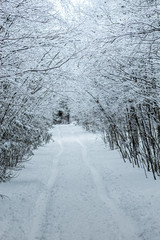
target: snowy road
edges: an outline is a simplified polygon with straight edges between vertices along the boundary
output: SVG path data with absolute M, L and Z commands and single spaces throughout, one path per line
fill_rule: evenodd
M 154 181 L 150 174 L 147 180 L 142 169 L 133 169 L 130 164 L 124 164 L 117 151 L 113 151 L 107 150 L 102 141 L 98 135 L 87 133 L 79 127 L 72 125 L 62 125 L 53 129 L 53 141 L 35 151 L 35 155 L 30 162 L 26 162 L 26 168 L 21 171 L 19 176 L 8 183 L 0 185 L 0 193 L 9 196 L 5 199 L 0 199 L 0 240 L 106 240 L 160 240 L 160 180 Z

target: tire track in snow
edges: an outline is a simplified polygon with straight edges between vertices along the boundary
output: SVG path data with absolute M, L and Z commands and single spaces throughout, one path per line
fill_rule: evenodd
M 61 133 L 58 127 L 58 137 L 56 142 L 57 142 L 60 148 L 59 152 L 56 157 L 53 154 L 53 163 L 52 161 L 53 166 L 52 168 L 51 175 L 46 185 L 46 187 L 40 195 L 37 200 L 35 206 L 34 214 L 32 223 L 32 227 L 30 232 L 28 235 L 28 240 L 30 240 L 41 239 L 42 233 L 41 235 L 41 230 L 44 223 L 45 216 L 47 207 L 49 200 L 50 195 L 52 191 L 51 191 L 55 183 L 58 173 L 58 166 L 59 160 L 64 151 L 61 139 Z
M 90 171 L 93 178 L 93 180 L 96 186 L 97 192 L 101 201 L 105 204 L 106 208 L 110 209 L 112 216 L 114 220 L 117 224 L 119 233 L 118 236 L 119 237 L 118 240 L 138 240 L 139 238 L 137 234 L 136 233 L 136 227 L 135 227 L 133 222 L 132 221 L 119 207 L 115 205 L 112 199 L 110 198 L 109 194 L 109 192 L 107 196 L 107 192 L 103 183 L 103 180 L 96 169 L 90 164 L 87 158 L 87 151 L 86 147 L 80 139 L 76 139 L 77 143 L 81 146 L 82 152 L 82 157 L 85 164 Z

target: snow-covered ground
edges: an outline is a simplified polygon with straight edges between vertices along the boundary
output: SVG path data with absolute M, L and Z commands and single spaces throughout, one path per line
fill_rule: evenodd
M 53 129 L 53 141 L 35 151 L 35 154 L 31 161 L 26 163 L 24 168 L 16 178 L 12 179 L 10 183 L 4 183 L 0 184 L 0 193 L 9 197 L 0 200 L 0 240 L 122 240 L 160 240 L 160 180 L 154 181 L 150 173 L 146 180 L 142 169 L 133 168 L 129 163 L 124 164 L 117 151 L 111 151 L 105 147 L 99 136 L 85 132 L 81 127 L 70 125 L 60 125 Z

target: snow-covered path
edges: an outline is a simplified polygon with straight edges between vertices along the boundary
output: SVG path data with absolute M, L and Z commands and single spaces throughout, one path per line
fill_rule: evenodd
M 107 150 L 99 136 L 85 132 L 82 128 L 72 125 L 60 125 L 53 129 L 53 141 L 35 151 L 35 155 L 30 162 L 26 162 L 26 168 L 21 171 L 19 176 L 14 179 L 9 183 L 0 185 L 0 193 L 8 196 L 8 198 L 0 199 L 0 239 L 4 240 L 109 240 L 160 240 L 160 180 L 154 181 L 151 175 L 146 180 L 142 169 L 133 169 L 130 164 L 123 164 L 117 151 L 113 151 Z

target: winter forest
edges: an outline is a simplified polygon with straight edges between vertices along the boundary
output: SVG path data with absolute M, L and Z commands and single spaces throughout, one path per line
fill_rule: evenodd
M 0 182 L 6 181 L 11 178 L 14 170 L 20 169 L 22 164 L 32 156 L 32 151 L 45 142 L 49 141 L 51 136 L 49 130 L 57 123 L 61 114 L 68 115 L 68 122 L 74 121 L 88 131 L 101 133 L 105 143 L 109 145 L 111 149 L 119 149 L 124 161 L 128 161 L 134 166 L 144 168 L 145 172 L 151 171 L 155 180 L 160 173 L 160 79 L 160 0 L 107 0 L 90 0 L 86 1 L 80 0 L 29 0 L 1 0 L 0 7 L 0 114 Z
M 160 235 L 160 94 L 160 0 L 0 0 L 0 240 L 160 240 Z

